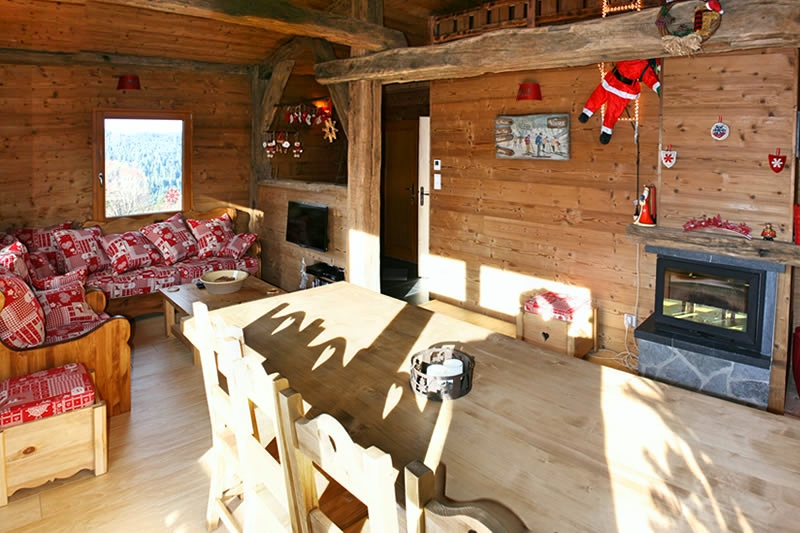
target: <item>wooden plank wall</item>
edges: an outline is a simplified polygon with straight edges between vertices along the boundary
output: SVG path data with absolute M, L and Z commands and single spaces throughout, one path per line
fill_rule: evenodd
M 630 123 L 618 123 L 610 145 L 599 145 L 600 114 L 584 125 L 576 121 L 585 101 L 600 79 L 596 65 L 578 68 L 493 75 L 470 79 L 431 82 L 431 159 L 442 159 L 443 190 L 431 192 L 431 254 L 440 260 L 430 289 L 441 299 L 510 320 L 519 292 L 538 287 L 585 288 L 599 311 L 599 344 L 616 352 L 625 350 L 623 313 L 636 313 L 640 322 L 652 312 L 655 259 L 624 238 L 624 227 L 631 222 L 634 198 L 638 195 L 636 160 L 640 160 L 638 184 L 659 183 L 660 100 L 645 87 L 641 101 L 640 149 L 638 156 Z M 667 225 L 683 224 L 686 215 L 699 215 L 718 204 L 727 206 L 720 212 L 731 217 L 746 208 L 749 222 L 759 229 L 767 220 L 780 225 L 789 223 L 793 193 L 793 168 L 767 179 L 766 154 L 779 145 L 791 154 L 795 101 L 790 101 L 797 81 L 793 51 L 742 55 L 666 59 L 664 97 L 665 139 L 679 150 L 679 181 L 672 177 L 659 190 L 659 215 Z M 567 112 L 571 118 L 571 160 L 564 162 L 498 160 L 494 153 L 494 116 Z M 704 145 L 711 126 L 720 113 L 727 116 L 737 138 L 718 155 Z M 523 80 L 540 82 L 544 100 L 537 102 L 515 102 L 516 89 Z
M 255 227 L 260 236 L 262 247 L 262 278 L 288 291 L 298 290 L 301 278 L 301 259 L 305 259 L 306 265 L 322 262 L 342 266 L 346 266 L 347 248 L 347 187 L 322 183 L 307 183 L 288 180 L 261 181 L 258 192 L 258 209 L 254 216 Z M 287 207 L 290 200 L 325 205 L 329 207 L 329 252 L 320 252 L 301 247 L 285 240 Z
M 142 89 L 138 91 L 116 91 L 117 76 L 125 72 L 113 67 L 0 65 L 0 138 L 3 148 L 0 152 L 0 179 L 4 192 L 0 197 L 0 230 L 25 224 L 51 224 L 70 219 L 82 221 L 92 217 L 92 110 L 97 107 L 160 109 L 187 109 L 193 112 L 193 199 L 195 209 L 207 209 L 221 205 L 247 207 L 250 167 L 250 85 L 247 76 L 145 68 L 132 69 L 140 76 Z

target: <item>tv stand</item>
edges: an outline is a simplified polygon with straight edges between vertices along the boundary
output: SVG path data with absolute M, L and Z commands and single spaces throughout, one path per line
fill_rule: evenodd
M 318 286 L 345 280 L 345 273 L 344 268 L 337 267 L 333 265 L 322 262 L 318 262 L 310 266 L 306 267 L 306 273 L 316 278 L 312 282 L 311 286 Z

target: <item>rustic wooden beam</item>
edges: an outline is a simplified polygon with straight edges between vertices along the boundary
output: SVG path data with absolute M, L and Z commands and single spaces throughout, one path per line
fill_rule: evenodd
M 787 375 L 790 347 L 791 325 L 790 319 L 792 288 L 792 267 L 788 267 L 786 272 L 778 273 L 777 288 L 777 297 L 775 313 L 775 322 L 773 336 L 773 345 L 767 410 L 777 414 L 784 414 L 787 383 Z
M 255 90 L 263 88 L 252 115 L 258 119 L 254 121 L 252 133 L 256 140 L 257 150 L 253 155 L 255 162 L 256 172 L 253 178 L 257 181 L 267 178 L 271 167 L 261 144 L 264 139 L 264 133 L 271 124 L 278 110 L 277 106 L 281 99 L 295 63 L 294 59 L 285 59 L 273 65 L 271 75 L 264 88 L 264 83 L 254 85 Z
M 347 195 L 348 217 L 347 280 L 380 293 L 380 217 L 381 207 L 380 196 L 382 147 L 381 142 L 381 108 L 382 90 L 380 82 L 370 81 L 357 81 L 349 84 L 350 97 L 359 104 L 351 107 L 349 116 L 350 134 L 348 141 L 348 172 Z M 352 11 L 354 17 L 368 21 L 381 21 L 383 17 L 383 0 L 353 0 Z M 351 54 L 356 55 L 365 53 L 363 49 L 351 48 Z
M 333 42 L 374 51 L 408 46 L 404 33 L 383 27 L 379 24 L 366 22 L 324 11 L 301 8 L 283 0 L 276 0 L 253 2 L 249 0 L 113 0 L 115 4 L 144 9 L 191 16 L 223 22 L 264 29 L 288 35 L 298 35 L 323 38 Z
M 500 30 L 461 40 L 438 45 L 390 50 L 363 57 L 336 60 L 316 65 L 315 74 L 319 83 L 328 84 L 359 80 L 379 80 L 384 83 L 463 78 L 493 73 L 567 67 L 603 62 L 666 56 L 661 37 L 655 25 L 659 7 L 645 10 L 561 26 Z M 702 54 L 769 47 L 800 47 L 800 3 L 795 0 L 753 0 L 746 2 L 727 2 L 720 28 L 703 46 Z M 677 4 L 672 11 L 680 21 L 692 14 L 684 12 L 692 6 Z
M 96 66 L 103 65 L 107 66 L 160 68 L 174 70 L 213 72 L 244 76 L 248 74 L 248 65 L 205 62 L 157 57 L 89 52 L 53 52 L 0 48 L 0 63 L 9 64 L 19 64 L 67 66 L 80 65 Z
M 339 84 L 332 84 L 328 86 L 334 106 L 337 110 L 342 132 L 346 137 L 348 131 L 350 107 L 349 86 L 344 83 Z M 319 63 L 330 61 L 336 59 L 335 53 L 330 43 L 321 39 L 314 39 L 312 42 L 312 48 L 316 62 Z

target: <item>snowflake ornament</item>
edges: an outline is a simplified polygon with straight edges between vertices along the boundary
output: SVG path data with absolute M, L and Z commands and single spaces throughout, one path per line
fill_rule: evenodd
M 334 126 L 336 125 L 336 121 L 330 118 L 325 120 L 323 127 L 323 135 L 324 139 L 332 143 L 336 140 L 338 129 Z
M 175 188 L 171 188 L 165 192 L 165 199 L 168 203 L 172 204 L 177 203 L 180 198 L 180 192 Z

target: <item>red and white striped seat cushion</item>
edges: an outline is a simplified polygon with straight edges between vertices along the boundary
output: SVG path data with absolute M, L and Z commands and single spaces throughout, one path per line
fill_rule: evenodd
M 95 389 L 88 371 L 82 363 L 71 363 L 63 366 L 9 379 L 0 383 L 0 429 L 85 407 L 93 404 L 95 399 Z
M 122 273 L 117 273 L 113 269 L 109 269 L 91 274 L 87 279 L 86 285 L 99 288 L 110 298 L 119 298 L 144 294 L 156 293 L 161 289 L 182 283 L 180 271 L 174 266 L 158 265 L 138 269 Z
M 44 344 L 47 345 L 53 344 L 78 337 L 97 328 L 107 321 L 111 317 L 106 313 L 98 313 L 96 319 L 91 321 L 79 322 L 48 329 L 46 333 Z

